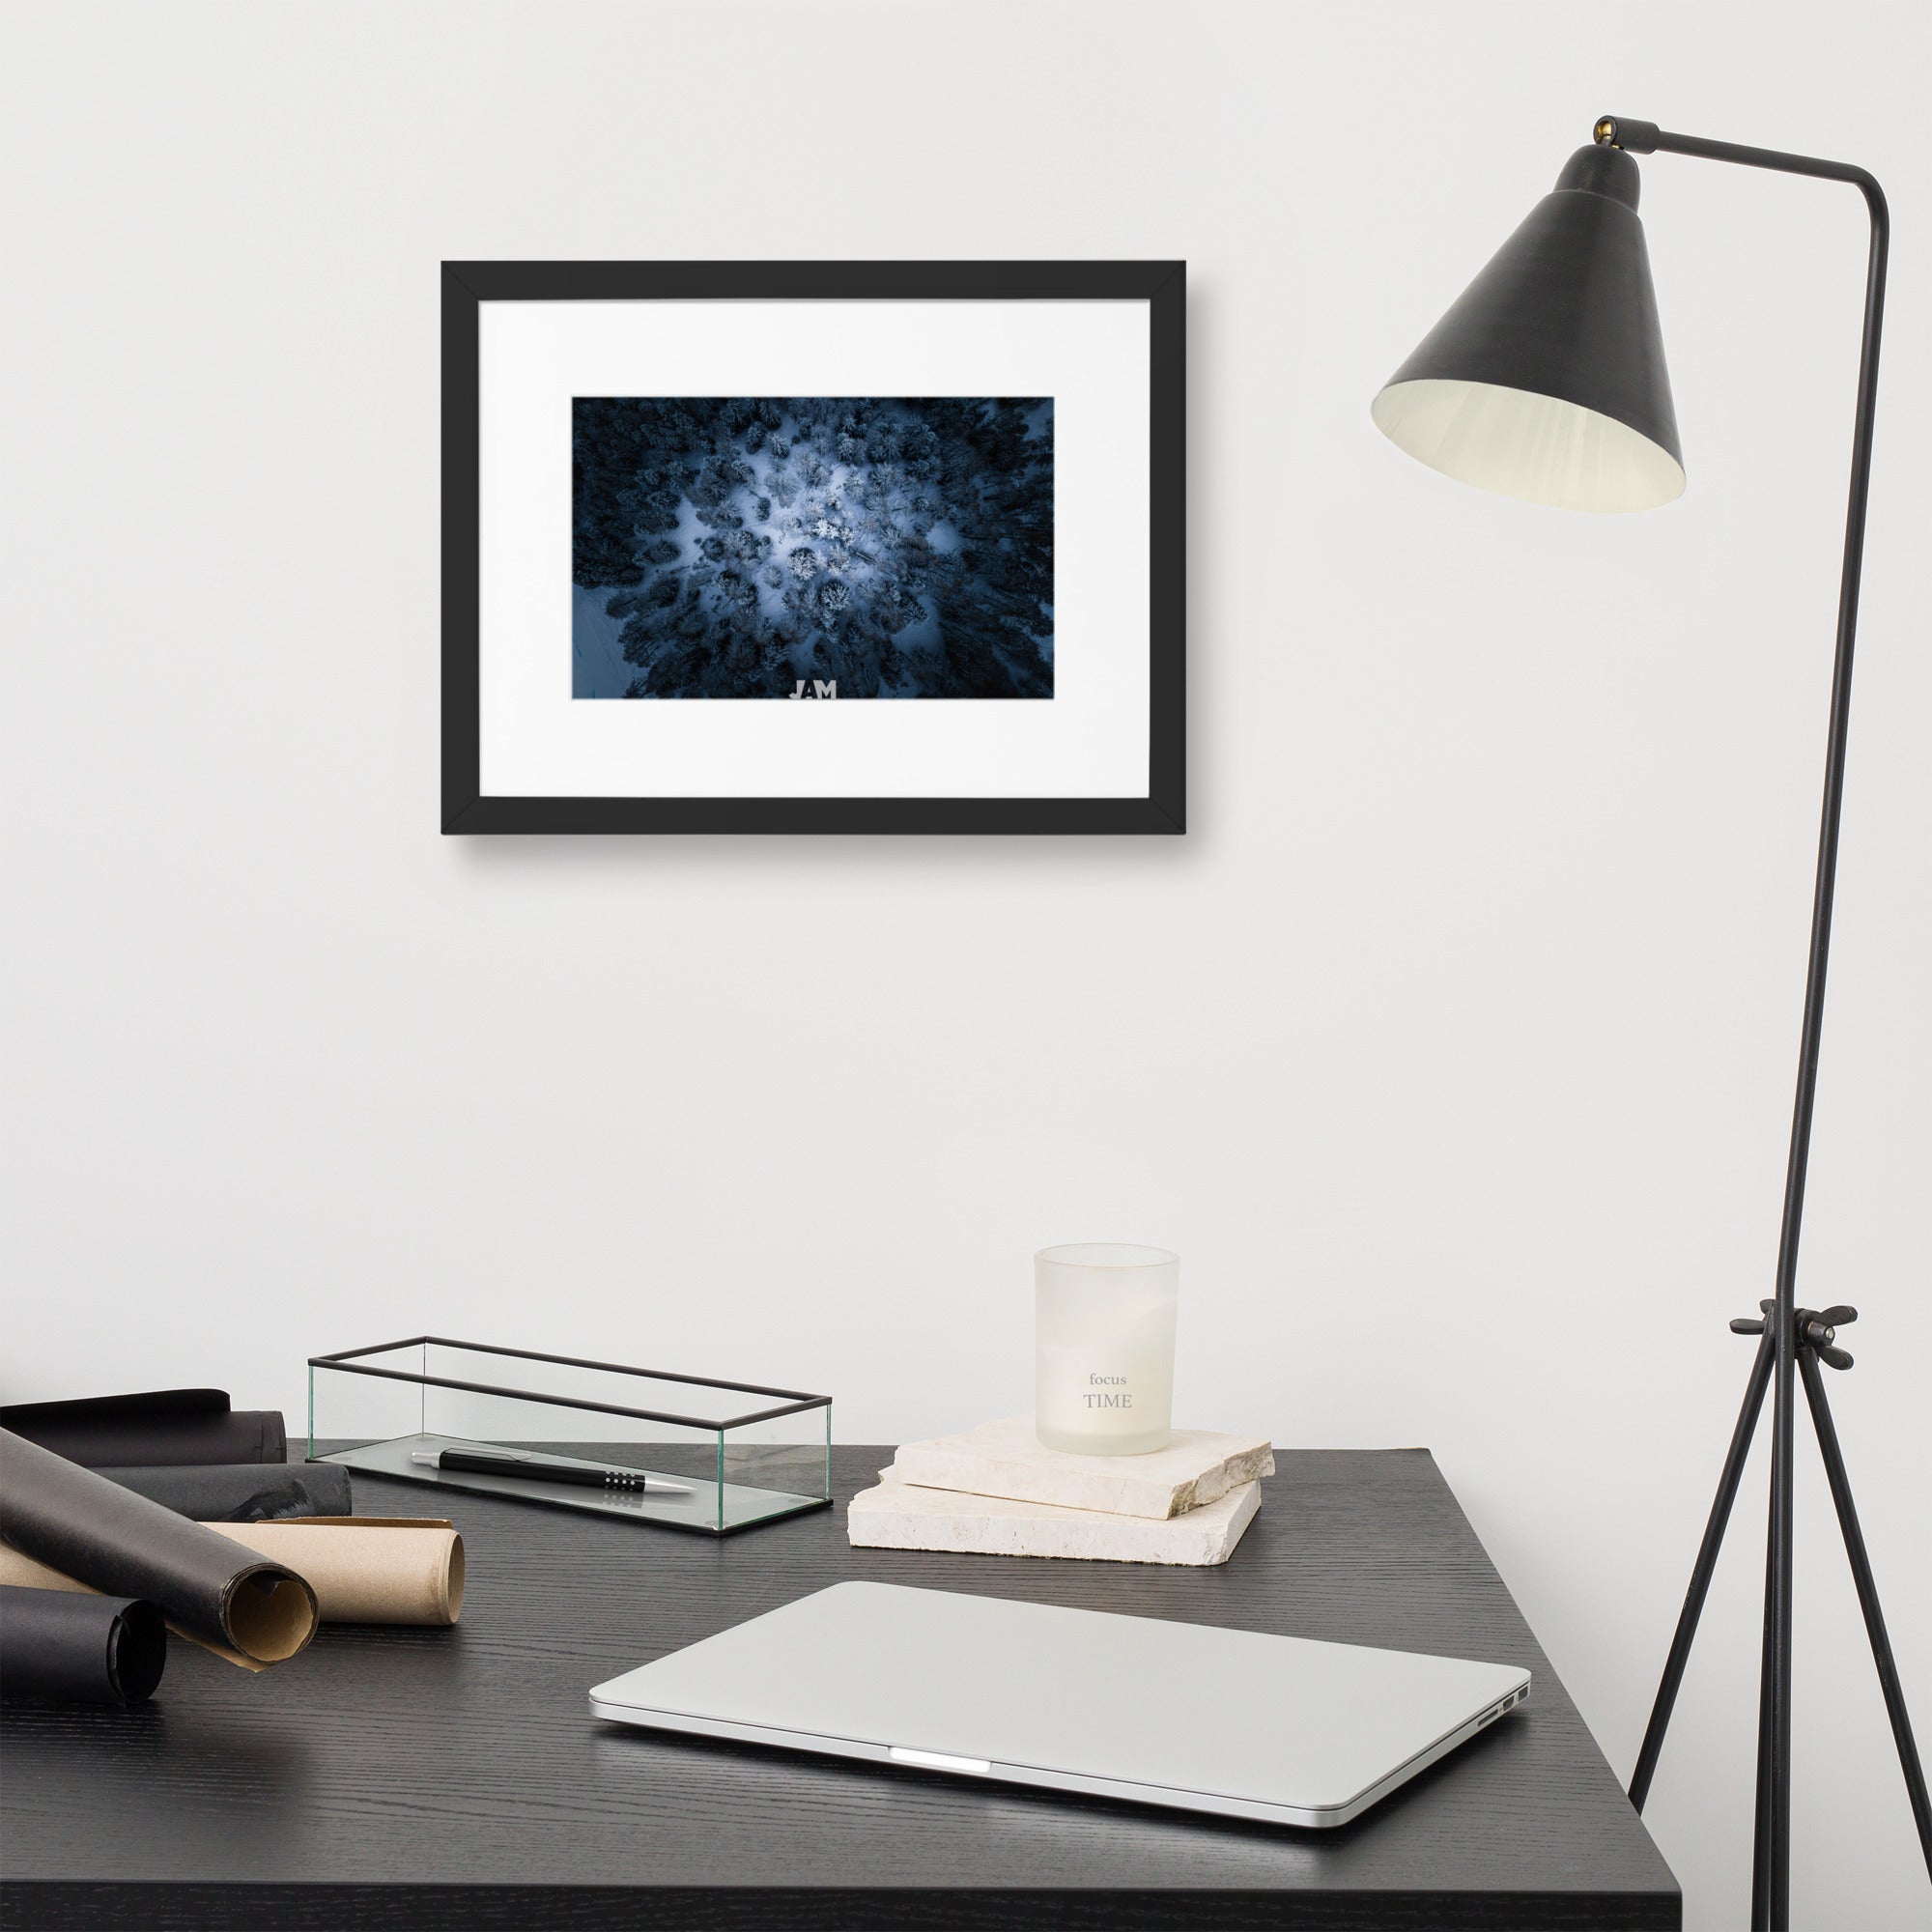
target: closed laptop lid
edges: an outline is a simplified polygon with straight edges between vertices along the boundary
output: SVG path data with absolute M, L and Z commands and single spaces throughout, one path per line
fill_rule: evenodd
M 990 1775 L 1097 1789 L 1127 1785 L 1194 1794 L 1309 1816 L 1349 1812 L 1468 1725 L 1527 1693 L 1528 1673 L 1520 1667 L 868 1582 L 845 1582 L 799 1600 L 595 1688 L 591 1706 L 597 1716 L 914 1762 L 955 1759 Z

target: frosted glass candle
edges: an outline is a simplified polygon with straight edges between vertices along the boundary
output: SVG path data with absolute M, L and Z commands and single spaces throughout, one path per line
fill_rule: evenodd
M 1137 1455 L 1163 1449 L 1170 1440 L 1173 1369 L 1179 1285 L 1179 1257 L 1165 1250 L 1122 1243 L 1083 1243 L 1044 1248 L 1036 1255 L 1036 1434 L 1046 1448 L 1091 1455 Z

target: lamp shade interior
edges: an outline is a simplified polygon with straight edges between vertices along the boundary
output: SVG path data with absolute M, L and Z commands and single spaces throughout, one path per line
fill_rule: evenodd
M 1626 424 L 1596 411 L 1550 395 L 1469 380 L 1428 378 L 1389 384 L 1371 406 L 1374 422 L 1399 448 L 1443 473 L 1494 493 L 1561 508 L 1601 512 L 1632 512 L 1657 507 L 1677 497 L 1685 490 L 1685 470 L 1671 453 Z

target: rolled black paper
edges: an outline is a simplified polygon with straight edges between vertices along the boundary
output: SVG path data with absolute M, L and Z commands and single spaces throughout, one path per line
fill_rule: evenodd
M 311 1517 L 346 1517 L 354 1513 L 348 1469 L 338 1463 L 317 1463 L 103 1467 L 97 1473 L 179 1514 L 201 1522 L 226 1521 L 246 1522 Z
M 215 1532 L 5 1430 L 0 1430 L 0 1538 L 25 1555 L 109 1597 L 138 1597 L 152 1601 L 181 1633 L 234 1654 L 256 1666 L 295 1656 L 310 1640 L 318 1621 L 315 1593 L 300 1577 Z
M 0 1698 L 129 1705 L 150 1698 L 160 1680 L 166 1662 L 167 1631 L 159 1609 L 148 1601 L 44 1589 L 0 1586 Z
M 0 1406 L 0 1427 L 71 1460 L 91 1467 L 284 1463 L 287 1455 L 286 1429 L 280 1411 L 233 1411 L 227 1392 L 212 1389 L 182 1389 Z

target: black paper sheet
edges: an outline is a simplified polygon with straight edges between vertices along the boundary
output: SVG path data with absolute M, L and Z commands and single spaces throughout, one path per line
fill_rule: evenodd
M 148 1601 L 43 1589 L 0 1586 L 0 1698 L 129 1705 L 150 1698 L 160 1680 L 166 1662 L 167 1631 L 159 1609 Z
M 288 1454 L 284 1418 L 278 1411 L 233 1411 L 227 1392 L 212 1389 L 182 1389 L 0 1406 L 0 1427 L 88 1467 L 284 1463 Z
M 0 1537 L 23 1554 L 106 1596 L 142 1598 L 155 1602 L 172 1626 L 251 1668 L 276 1662 L 304 1648 L 318 1622 L 315 1593 L 302 1577 L 186 1518 L 13 1434 L 0 1429 Z
M 179 1514 L 201 1522 L 228 1521 L 244 1522 L 313 1517 L 347 1517 L 354 1513 L 348 1469 L 338 1463 L 319 1463 L 103 1467 L 97 1473 Z

